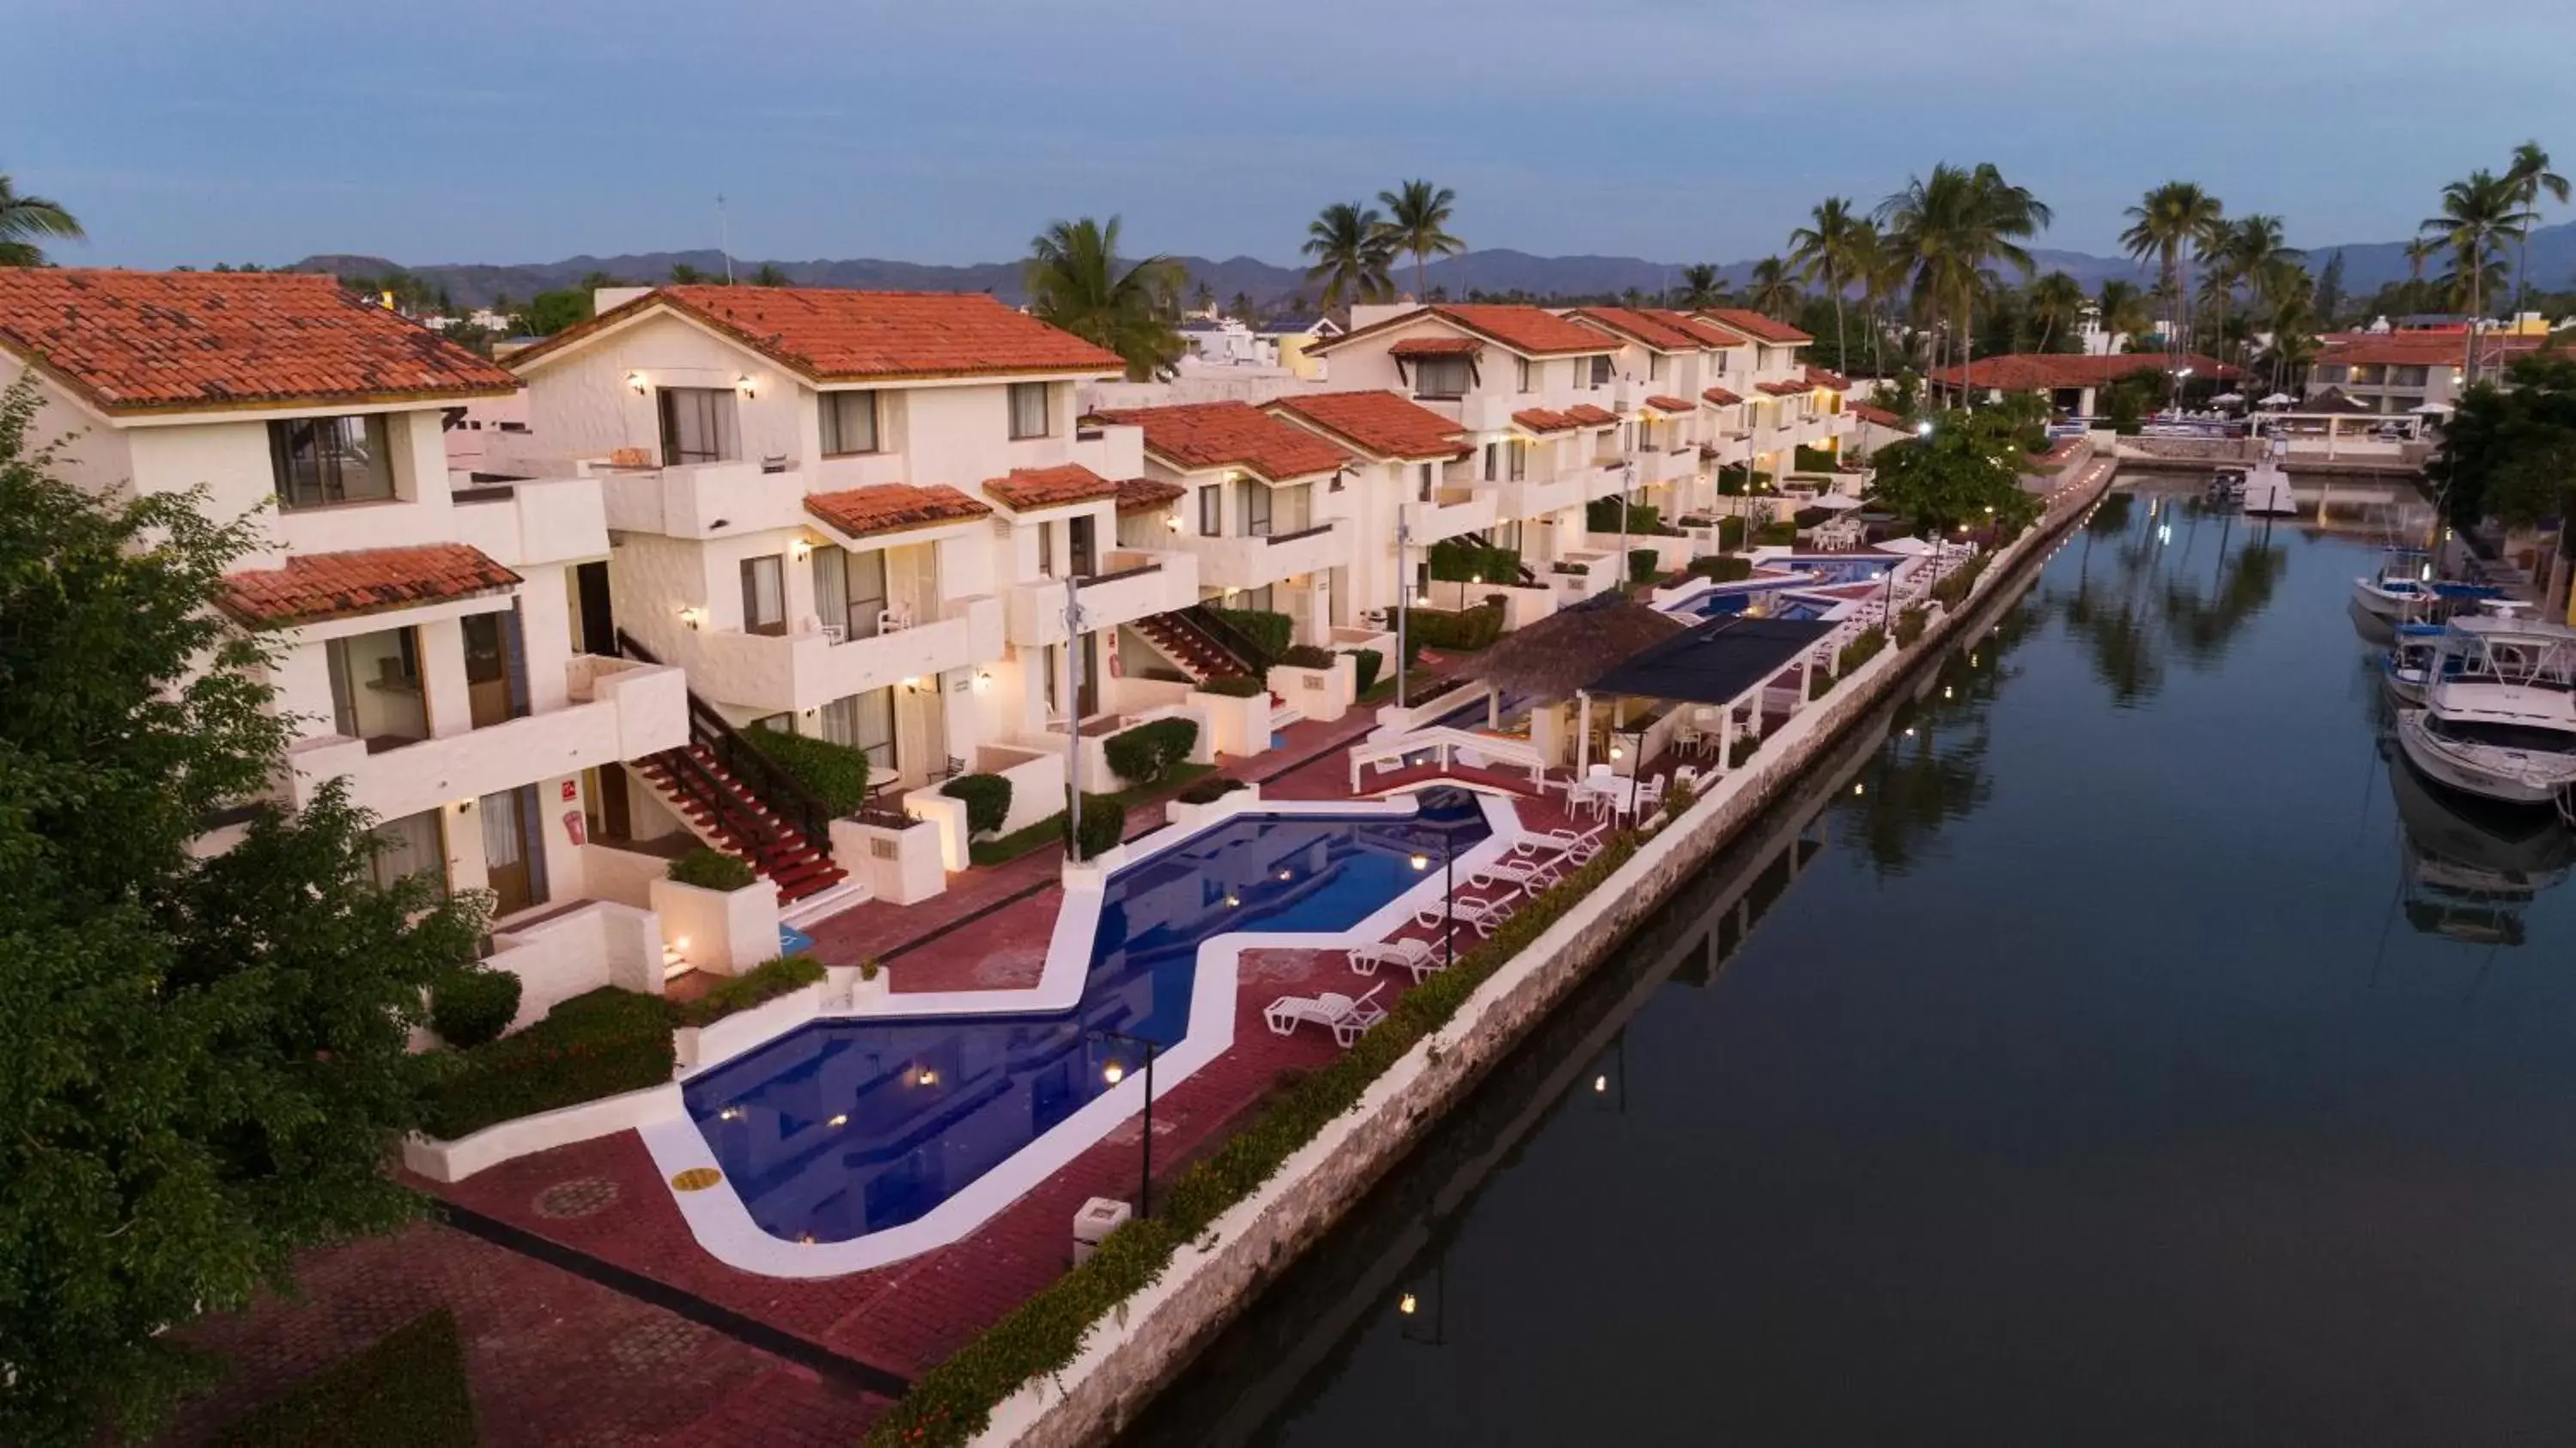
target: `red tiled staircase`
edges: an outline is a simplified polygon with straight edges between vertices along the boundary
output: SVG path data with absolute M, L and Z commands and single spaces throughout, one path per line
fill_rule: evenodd
M 748 789 L 703 744 L 694 744 L 645 758 L 636 766 L 643 777 L 701 838 L 746 862 L 776 885 L 783 906 L 833 888 L 847 875 L 831 861 L 828 839 L 818 843 Z
M 1145 617 L 1134 622 L 1132 627 L 1193 681 L 1202 685 L 1217 677 L 1242 677 L 1253 672 L 1247 663 L 1183 609 Z

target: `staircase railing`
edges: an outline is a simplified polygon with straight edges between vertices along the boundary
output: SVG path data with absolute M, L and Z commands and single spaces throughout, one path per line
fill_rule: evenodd
M 1206 604 L 1195 604 L 1178 612 L 1183 626 L 1195 628 L 1220 650 L 1233 657 L 1245 672 L 1262 678 L 1276 661 L 1258 641 L 1220 616 Z
M 804 836 L 805 841 L 828 856 L 831 850 L 829 824 L 833 813 L 817 795 L 763 752 L 693 689 L 685 693 L 692 744 L 705 749 L 728 775 Z M 622 653 L 641 662 L 657 665 L 660 661 L 623 629 L 614 635 Z M 677 752 L 686 760 L 680 771 L 705 772 L 686 750 Z M 754 827 L 754 833 L 773 838 L 776 832 Z M 721 797 L 725 792 L 711 780 L 705 781 Z M 716 809 L 715 801 L 701 800 Z

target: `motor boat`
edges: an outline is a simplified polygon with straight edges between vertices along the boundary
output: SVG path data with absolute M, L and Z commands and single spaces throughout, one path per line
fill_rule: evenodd
M 2355 579 L 2354 601 L 2362 609 L 2383 619 L 2434 622 L 2461 608 L 2504 598 L 2502 589 L 2491 586 L 2434 580 L 2428 556 L 2420 549 L 2398 547 L 2387 549 L 2375 573 Z
M 2286 439 L 2271 442 L 2252 470 L 2245 475 L 2240 494 L 2243 511 L 2249 516 L 2290 516 L 2296 513 L 2296 502 L 2283 462 L 2287 446 Z
M 2246 470 L 2238 468 L 2219 468 L 2208 485 L 2205 495 L 2207 502 L 2218 505 L 2232 505 L 2242 501 L 2246 488 Z
M 2464 793 L 2519 806 L 2549 806 L 2576 783 L 2576 628 L 2510 617 L 2479 615 L 2451 619 L 2425 668 L 2423 706 L 2400 710 L 2395 733 L 2407 758 L 2431 780 Z
M 2389 694 L 2400 703 L 2419 706 L 2424 703 L 2428 678 L 2439 652 L 2439 642 L 2448 630 L 2442 623 L 2399 623 L 2394 627 L 2393 647 L 2379 656 L 2383 684 Z

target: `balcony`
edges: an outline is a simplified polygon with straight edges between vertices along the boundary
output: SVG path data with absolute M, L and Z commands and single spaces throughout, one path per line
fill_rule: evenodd
M 1097 631 L 1196 604 L 1199 594 L 1199 557 L 1177 551 L 1118 550 L 1106 555 L 1104 571 L 1080 583 L 1077 593 L 1089 629 Z M 1052 578 L 1016 583 L 1008 595 L 1008 642 L 1019 647 L 1043 647 L 1065 641 L 1063 583 Z
M 1570 473 L 1550 480 L 1529 480 L 1499 484 L 1496 511 L 1499 519 L 1536 519 L 1582 505 L 1587 499 L 1585 480 L 1587 473 Z
M 1492 486 L 1482 487 L 1444 487 L 1437 490 L 1431 504 L 1407 503 L 1407 521 L 1414 543 L 1425 544 L 1491 528 L 1496 521 L 1498 497 Z
M 371 753 L 365 741 L 335 734 L 302 740 L 289 750 L 289 794 L 295 807 L 308 805 L 323 783 L 334 777 L 348 778 L 351 802 L 390 820 L 439 806 L 674 748 L 687 743 L 686 681 L 681 669 L 579 654 L 567 662 L 570 704 L 458 734 L 441 735 Z
M 482 485 L 454 489 L 450 495 L 454 540 L 472 545 L 506 566 L 530 566 L 601 557 L 608 553 L 607 526 L 601 478 L 584 476 Z
M 692 539 L 739 536 L 758 531 L 799 526 L 806 520 L 802 504 L 810 483 L 806 474 L 793 466 L 771 473 L 759 462 L 730 461 L 649 469 L 617 469 L 598 472 L 608 529 Z
M 866 638 L 842 640 L 816 623 L 784 635 L 682 629 L 669 636 L 676 645 L 669 657 L 685 668 L 696 691 L 721 704 L 762 713 L 811 710 L 841 698 L 996 660 L 1004 653 L 1003 604 L 998 596 L 978 595 L 948 601 L 942 616 Z
M 1268 535 L 1208 537 L 1188 534 L 1175 535 L 1173 545 L 1197 557 L 1200 587 L 1228 590 L 1254 588 L 1313 572 L 1351 563 L 1355 530 L 1348 520 L 1335 520 L 1292 532 Z

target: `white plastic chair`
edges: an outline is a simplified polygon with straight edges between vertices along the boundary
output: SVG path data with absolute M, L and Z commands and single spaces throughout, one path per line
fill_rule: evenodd
M 1349 967 L 1354 973 L 1364 976 L 1374 975 L 1381 966 L 1391 964 L 1413 969 L 1427 964 L 1433 955 L 1427 942 L 1409 938 L 1398 938 L 1374 944 L 1351 948 L 1347 953 Z
M 1300 1023 L 1312 1021 L 1332 1029 L 1338 1044 L 1348 1048 L 1361 1033 L 1385 1019 L 1386 1009 L 1373 1003 L 1380 986 L 1356 999 L 1339 993 L 1327 992 L 1314 997 L 1285 996 L 1274 1001 L 1265 1011 L 1265 1019 L 1275 1034 L 1291 1035 Z

